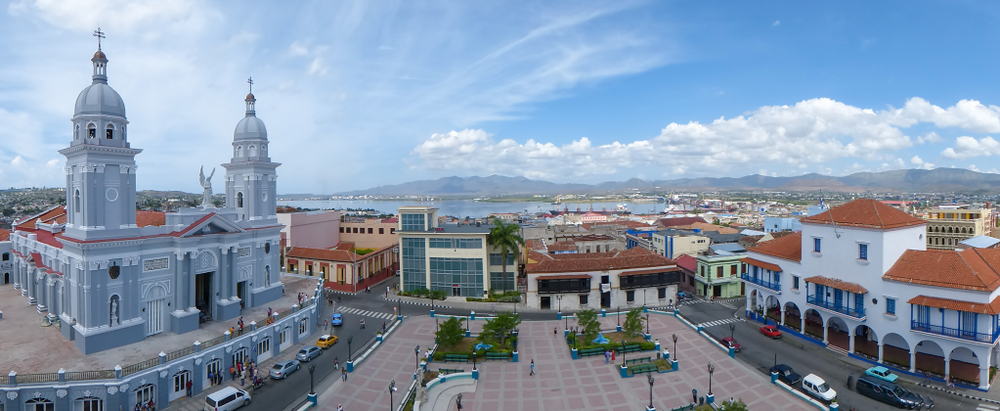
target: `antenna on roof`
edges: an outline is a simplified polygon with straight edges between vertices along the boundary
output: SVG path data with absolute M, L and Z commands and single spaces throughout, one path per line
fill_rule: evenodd
M 828 209 L 828 211 L 830 215 L 831 223 L 833 224 L 834 232 L 838 240 L 841 236 L 841 235 L 837 230 L 837 226 L 832 214 L 832 208 Z

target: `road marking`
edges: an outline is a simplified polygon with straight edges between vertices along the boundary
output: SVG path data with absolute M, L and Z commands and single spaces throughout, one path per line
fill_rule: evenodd
M 1000 409 L 1000 406 L 996 405 L 980 403 L 977 408 L 976 410 L 979 411 L 995 411 L 999 409 Z
M 341 307 L 341 312 L 363 316 L 388 320 L 392 318 L 393 314 L 389 313 L 385 313 L 377 312 L 350 307 Z
M 729 318 L 725 319 L 706 322 L 697 325 L 705 328 L 732 323 L 740 321 L 739 319 L 735 318 Z

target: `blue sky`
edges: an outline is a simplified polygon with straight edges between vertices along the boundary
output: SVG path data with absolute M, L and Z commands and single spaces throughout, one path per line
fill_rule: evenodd
M 99 24 L 108 35 L 103 47 L 109 58 L 109 82 L 126 100 L 131 145 L 146 150 L 137 157 L 139 189 L 198 191 L 198 168 L 228 162 L 234 125 L 243 117 L 246 77 L 254 76 L 257 114 L 268 125 L 272 160 L 284 163 L 279 170 L 279 193 L 329 193 L 452 175 L 519 175 L 552 181 L 592 183 L 632 178 L 667 179 L 702 176 L 795 175 L 812 172 L 842 175 L 861 170 L 954 167 L 997 173 L 996 156 L 1000 155 L 1000 112 L 996 76 L 1000 6 L 992 2 L 901 2 L 495 1 L 459 2 L 357 1 L 285 3 L 230 1 L 35 0 L 10 2 L 0 16 L 6 35 L 0 39 L 0 125 L 0 187 L 59 186 L 63 181 L 61 149 L 69 144 L 73 101 L 90 80 L 95 40 L 90 34 Z

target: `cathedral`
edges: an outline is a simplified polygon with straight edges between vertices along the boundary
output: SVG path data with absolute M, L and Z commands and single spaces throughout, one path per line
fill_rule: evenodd
M 133 343 L 163 332 L 184 333 L 198 329 L 201 323 L 236 319 L 244 308 L 262 306 L 281 297 L 283 286 L 279 280 L 279 225 L 276 215 L 276 163 L 269 158 L 267 133 L 263 121 L 256 117 L 254 94 L 245 96 L 246 114 L 234 131 L 232 158 L 225 165 L 225 208 L 212 207 L 210 178 L 201 177 L 206 196 L 201 207 L 169 213 L 136 210 L 136 156 L 143 151 L 130 146 L 124 101 L 108 83 L 107 58 L 100 47 L 93 57 L 93 82 L 80 93 L 75 103 L 69 147 L 58 151 L 66 158 L 65 171 L 66 204 L 15 223 L 8 241 L 0 242 L 5 264 L 9 261 L 13 286 L 51 322 L 60 324 L 62 334 L 86 355 Z

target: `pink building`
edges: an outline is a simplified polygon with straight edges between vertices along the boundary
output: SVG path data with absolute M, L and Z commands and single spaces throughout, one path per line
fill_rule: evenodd
M 607 221 L 607 216 L 596 212 L 587 212 L 582 215 L 582 221 L 584 224 L 588 223 L 603 222 Z

